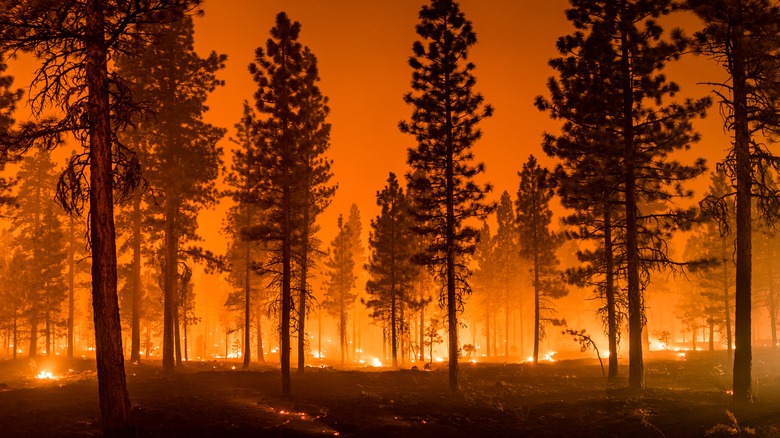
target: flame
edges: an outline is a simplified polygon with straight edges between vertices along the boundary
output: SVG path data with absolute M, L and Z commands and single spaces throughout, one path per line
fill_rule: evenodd
M 40 373 L 36 375 L 36 378 L 41 379 L 54 379 L 54 377 L 52 373 L 48 371 L 41 371 Z
M 377 358 L 374 358 L 372 361 L 372 366 L 377 367 L 381 367 L 383 366 L 381 361 Z

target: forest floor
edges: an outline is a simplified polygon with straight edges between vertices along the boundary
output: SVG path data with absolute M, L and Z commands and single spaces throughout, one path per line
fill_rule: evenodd
M 315 436 L 368 437 L 492 437 L 515 436 L 542 437 L 678 437 L 750 435 L 780 437 L 780 352 L 755 349 L 753 369 L 757 402 L 750 406 L 733 406 L 729 394 L 731 375 L 724 363 L 726 352 L 652 353 L 645 364 L 648 389 L 638 394 L 627 390 L 626 367 L 621 361 L 621 378 L 616 386 L 608 389 L 597 360 L 570 360 L 537 364 L 461 363 L 462 392 L 449 392 L 446 363 L 431 371 L 415 370 L 385 371 L 369 368 L 358 370 L 336 370 L 332 368 L 308 368 L 304 376 L 293 372 L 293 398 L 285 400 L 279 396 L 280 372 L 270 365 L 253 364 L 252 371 L 240 371 L 240 363 L 190 363 L 173 377 L 165 377 L 157 364 L 127 365 L 128 385 L 140 437 L 205 437 L 238 436 L 303 437 Z M 100 436 L 100 428 L 94 360 L 59 360 L 51 362 L 0 361 L 0 437 Z M 34 376 L 45 369 L 52 373 L 53 379 L 41 379 Z

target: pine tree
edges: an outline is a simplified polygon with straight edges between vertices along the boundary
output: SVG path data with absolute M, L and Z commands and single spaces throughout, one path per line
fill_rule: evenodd
M 50 355 L 52 314 L 56 312 L 65 298 L 64 272 L 66 260 L 64 237 L 61 220 L 57 215 L 61 210 L 54 201 L 57 176 L 55 165 L 47 151 L 38 149 L 34 154 L 24 159 L 17 175 L 19 182 L 16 213 L 13 220 L 13 230 L 16 235 L 16 244 L 26 256 L 29 271 L 37 273 L 30 277 L 27 286 L 26 308 L 30 329 L 29 357 L 35 357 L 38 352 L 39 324 L 43 321 L 46 338 L 45 352 Z
M 499 289 L 504 292 L 501 298 L 504 309 L 504 332 L 505 336 L 504 345 L 504 354 L 507 358 L 510 353 L 510 318 L 513 308 L 520 308 L 520 318 L 522 327 L 522 290 L 517 289 L 517 279 L 521 275 L 521 264 L 523 260 L 520 256 L 519 230 L 516 223 L 516 218 L 512 201 L 508 192 L 504 191 L 501 196 L 496 209 L 497 228 L 496 233 L 493 237 L 493 258 L 496 265 L 496 279 Z
M 726 70 L 727 79 L 724 83 L 711 84 L 720 101 L 726 129 L 731 132 L 733 146 L 724 162 L 726 172 L 736 190 L 736 282 L 735 305 L 735 346 L 733 376 L 733 397 L 737 402 L 748 403 L 752 401 L 751 374 L 752 353 L 751 342 L 751 197 L 756 193 L 760 212 L 773 220 L 777 219 L 779 208 L 777 191 L 767 184 L 767 175 L 771 169 L 778 171 L 778 159 L 757 140 L 763 134 L 776 133 L 779 125 L 776 74 L 778 67 L 777 51 L 780 46 L 780 30 L 777 25 L 780 15 L 780 8 L 767 0 L 722 0 L 714 1 L 688 0 L 688 5 L 704 22 L 705 28 L 695 35 L 696 51 L 715 60 Z M 708 202 L 715 210 L 722 211 L 723 197 L 710 198 Z
M 119 60 L 119 74 L 134 83 L 133 92 L 157 113 L 155 119 L 142 121 L 133 135 L 138 139 L 137 149 L 144 150 L 149 161 L 144 164 L 147 180 L 153 191 L 162 195 L 156 201 L 156 213 L 163 223 L 166 273 L 164 300 L 163 368 L 169 373 L 174 370 L 174 332 L 179 328 L 174 324 L 178 306 L 176 299 L 179 259 L 186 242 L 199 239 L 195 234 L 197 210 L 215 204 L 217 197 L 215 182 L 221 163 L 222 149 L 216 145 L 226 131 L 203 121 L 208 94 L 224 83 L 215 76 L 224 66 L 226 56 L 213 52 L 206 58 L 201 58 L 194 52 L 194 26 L 191 18 L 187 17 L 179 21 L 165 25 L 158 31 L 162 36 L 146 47 L 141 56 Z M 177 347 L 177 366 L 181 356 Z
M 331 244 L 328 258 L 325 262 L 328 278 L 326 286 L 325 300 L 323 302 L 323 306 L 329 314 L 338 319 L 341 359 L 341 364 L 344 365 L 348 347 L 347 328 L 349 307 L 356 301 L 356 294 L 352 291 L 356 280 L 354 272 L 355 265 L 349 239 L 352 232 L 344 223 L 342 214 L 338 220 L 338 233 Z
M 409 233 L 410 220 L 407 199 L 394 174 L 390 173 L 387 184 L 383 190 L 377 193 L 377 204 L 381 209 L 380 213 L 371 223 L 371 230 L 369 236 L 369 247 L 370 253 L 366 269 L 369 275 L 369 279 L 366 284 L 366 291 L 370 298 L 362 301 L 372 311 L 370 315 L 373 319 L 383 322 L 385 326 L 389 326 L 392 364 L 395 369 L 398 365 L 398 338 L 404 323 L 400 318 L 402 308 L 410 303 L 413 299 L 411 292 L 417 271 L 412 263 L 414 236 Z
M 366 258 L 365 251 L 362 240 L 362 226 L 359 209 L 357 205 L 353 203 L 350 208 L 346 226 L 349 231 L 349 246 L 355 266 L 358 271 L 362 269 L 366 262 Z M 356 298 L 353 305 L 352 314 L 352 355 L 354 360 L 358 359 L 356 355 L 358 344 L 359 309 L 358 304 L 361 292 L 365 290 L 365 285 L 362 276 L 356 274 L 355 291 Z
M 539 342 L 545 337 L 545 326 L 550 323 L 558 324 L 558 320 L 554 319 L 551 314 L 554 309 L 551 300 L 565 296 L 568 292 L 562 281 L 562 273 L 558 268 L 559 263 L 556 252 L 563 242 L 562 236 L 550 231 L 549 227 L 552 217 L 549 204 L 554 194 L 554 184 L 547 170 L 539 166 L 532 154 L 520 173 L 520 183 L 515 203 L 522 255 L 531 262 L 532 283 L 534 290 L 534 338 L 533 361 L 538 364 Z
M 468 274 L 464 257 L 473 252 L 478 230 L 462 223 L 469 218 L 483 219 L 493 208 L 483 200 L 492 187 L 477 185 L 472 179 L 484 171 L 482 163 L 475 163 L 471 147 L 482 135 L 476 124 L 493 113 L 492 107 L 483 103 L 483 97 L 473 91 L 475 79 L 472 73 L 475 67 L 468 59 L 468 51 L 476 42 L 476 34 L 457 3 L 451 0 L 432 0 L 431 4 L 422 7 L 416 29 L 422 40 L 415 42 L 409 64 L 413 70 L 412 91 L 404 97 L 405 102 L 415 107 L 410 122 L 400 122 L 401 131 L 413 135 L 418 143 L 417 147 L 409 149 L 408 161 L 414 170 L 423 172 L 409 174 L 408 179 L 420 198 L 415 203 L 415 216 L 418 222 L 414 230 L 423 235 L 435 237 L 422 255 L 421 261 L 435 268 L 438 281 L 442 284 L 441 303 L 447 307 L 449 369 L 449 385 L 452 390 L 458 390 L 458 312 L 462 310 L 464 301 L 470 290 L 467 280 Z
M 199 4 L 197 0 L 86 1 L 64 3 L 52 0 L 22 0 L 0 11 L 0 51 L 20 51 L 34 54 L 41 62 L 30 88 L 39 90 L 33 100 L 32 106 L 36 115 L 40 115 L 44 108 L 58 107 L 64 117 L 26 126 L 12 142 L 27 147 L 34 141 L 41 141 L 48 146 L 57 147 L 60 133 L 73 132 L 87 149 L 79 159 L 70 163 L 69 170 L 61 181 L 60 199 L 74 211 L 82 210 L 89 197 L 92 256 L 92 282 L 99 395 L 104 432 L 110 435 L 134 435 L 130 402 L 127 392 L 121 343 L 121 332 L 117 301 L 115 232 L 113 218 L 113 184 L 119 182 L 121 194 L 131 189 L 137 181 L 136 167 L 123 148 L 116 146 L 111 128 L 119 129 L 128 121 L 130 110 L 126 94 L 112 101 L 109 84 L 110 80 L 122 90 L 119 79 L 108 74 L 108 60 L 119 53 L 138 53 L 137 38 L 146 35 L 140 28 L 151 23 L 176 20 Z M 52 15 L 57 17 L 57 27 L 50 26 Z
M 271 30 L 272 37 L 266 41 L 265 50 L 260 46 L 256 51 L 256 61 L 250 65 L 249 70 L 258 86 L 255 96 L 255 105 L 260 113 L 254 127 L 256 135 L 263 139 L 258 145 L 257 169 L 261 170 L 257 184 L 258 202 L 266 212 L 266 222 L 253 232 L 254 236 L 267 242 L 271 253 L 270 268 L 274 275 L 273 284 L 279 287 L 280 293 L 277 302 L 280 312 L 280 357 L 282 378 L 281 387 L 283 396 L 291 395 L 290 376 L 290 338 L 293 303 L 292 289 L 293 269 L 293 251 L 300 238 L 302 215 L 296 213 L 301 212 L 300 182 L 304 169 L 300 161 L 299 112 L 301 101 L 301 79 L 304 74 L 304 50 L 298 39 L 301 27 L 299 22 L 292 22 L 283 11 L 276 16 L 275 26 Z
M 641 211 L 640 206 L 666 202 L 678 197 L 691 197 L 681 183 L 704 172 L 703 159 L 688 167 L 668 157 L 674 151 L 687 149 L 700 138 L 692 129 L 692 120 L 702 116 L 711 103 L 709 99 L 687 100 L 682 103 L 666 103 L 680 89 L 674 82 L 667 82 L 661 71 L 667 63 L 677 59 L 685 49 L 687 41 L 679 32 L 673 32 L 670 41 L 662 40 L 663 32 L 655 18 L 672 13 L 676 4 L 670 0 L 650 2 L 630 0 L 615 2 L 599 0 L 576 1 L 566 14 L 577 30 L 575 34 L 559 39 L 559 50 L 566 56 L 551 63 L 560 72 L 561 80 L 550 80 L 551 101 L 537 100 L 539 108 L 551 110 L 553 117 L 569 122 L 565 127 L 575 127 L 558 149 L 549 151 L 565 160 L 594 151 L 597 168 L 608 175 L 619 175 L 614 181 L 608 180 L 613 189 L 617 186 L 617 196 L 599 202 L 603 209 L 618 200 L 624 208 L 625 269 L 628 309 L 629 343 L 629 387 L 636 389 L 645 388 L 642 356 L 643 288 L 651 269 L 672 266 L 666 250 L 671 230 L 688 225 L 694 211 L 669 208 L 659 211 Z M 593 147 L 604 147 L 601 154 Z M 611 160 L 619 159 L 617 168 Z M 588 166 L 592 160 L 583 160 Z

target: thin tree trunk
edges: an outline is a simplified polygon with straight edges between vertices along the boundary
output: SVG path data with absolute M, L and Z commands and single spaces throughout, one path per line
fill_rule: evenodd
M 510 308 L 509 301 L 510 297 L 509 292 L 509 288 L 505 286 L 505 338 L 504 343 L 505 341 L 505 363 L 509 357 L 509 336 L 510 332 L 509 327 L 510 327 L 509 323 L 510 319 Z
M 262 310 L 259 304 L 257 308 L 256 323 L 257 347 L 257 360 L 260 362 L 264 362 L 264 355 L 262 335 Z
M 485 322 L 486 344 L 486 357 L 491 359 L 491 338 L 490 333 L 491 335 L 490 314 L 490 305 L 486 303 L 485 312 L 485 318 L 486 324 Z
M 245 319 L 244 323 L 245 327 L 244 334 L 244 349 L 242 354 L 243 358 L 243 369 L 249 369 L 251 361 L 250 331 L 251 317 L 251 274 L 250 270 L 252 261 L 251 254 L 251 242 L 247 240 L 244 242 L 246 246 L 245 255 L 245 282 L 244 286 L 245 304 Z M 247 203 L 246 208 L 246 221 L 245 225 L 248 229 L 252 224 L 251 206 Z M 259 328 L 259 319 L 258 326 Z
M 286 120 L 283 120 L 283 151 L 282 155 L 283 169 L 282 217 L 282 293 L 280 347 L 281 378 L 281 392 L 283 397 L 291 396 L 290 364 L 291 344 L 290 340 L 291 294 L 291 256 L 292 234 L 291 177 L 291 154 L 288 136 L 289 136 Z
M 180 324 L 180 307 L 177 302 L 175 308 L 174 315 L 174 319 L 173 323 L 175 339 L 175 352 L 176 366 L 181 368 L 182 364 L 182 352 L 181 347 Z
M 750 134 L 748 128 L 746 82 L 746 66 L 743 47 L 742 9 L 739 3 L 738 17 L 731 27 L 730 39 L 733 46 L 731 59 L 732 63 L 732 84 L 734 103 L 734 118 L 737 191 L 736 200 L 736 257 L 737 261 L 736 278 L 735 322 L 735 347 L 733 377 L 733 399 L 741 403 L 752 403 L 752 382 L 751 309 L 751 197 L 752 176 L 750 142 Z
M 13 323 L 13 348 L 12 359 L 15 360 L 17 359 L 17 353 L 19 348 L 18 343 L 19 338 L 18 337 L 18 318 L 16 314 L 16 312 L 14 312 Z
M 74 327 L 75 305 L 74 292 L 75 294 L 75 220 L 71 214 L 70 218 L 69 231 L 69 275 L 68 318 L 67 322 L 68 340 L 68 345 L 67 358 L 73 358 L 74 354 Z
M 634 167 L 635 163 L 633 112 L 633 86 L 627 29 L 629 25 L 626 10 L 625 1 L 623 1 L 621 15 L 624 20 L 621 31 L 621 40 L 622 52 L 621 56 L 622 84 L 624 139 L 625 157 L 624 161 L 625 175 L 626 243 L 627 280 L 629 340 L 629 388 L 637 390 L 644 389 L 645 383 L 643 365 L 642 338 L 642 321 L 643 307 L 639 281 L 639 268 L 637 206 L 635 171 Z
M 609 356 L 608 361 L 609 368 L 608 375 L 608 381 L 613 384 L 618 375 L 618 365 L 617 344 L 618 330 L 616 304 L 614 285 L 614 266 L 612 240 L 611 206 L 607 200 L 604 216 L 604 242 L 605 264 L 605 291 L 607 303 L 608 341 Z
M 733 344 L 730 302 L 729 291 L 729 272 L 728 265 L 730 258 L 727 248 L 727 241 L 725 237 L 721 237 L 721 252 L 723 267 L 723 292 L 724 306 L 725 320 L 727 339 L 727 362 L 729 366 L 732 364 L 732 348 Z
M 303 214 L 303 232 L 301 236 L 301 243 L 300 266 L 301 274 L 299 291 L 298 330 L 298 372 L 302 374 L 305 370 L 305 353 L 306 333 L 305 326 L 307 310 L 307 306 L 306 302 L 307 296 L 307 288 L 309 240 L 309 220 L 308 189 L 305 194 L 307 198 L 304 203 Z
M 176 235 L 176 225 L 175 221 L 176 209 L 172 198 L 172 194 L 168 194 L 171 196 L 166 203 L 164 236 L 165 264 L 164 287 L 164 303 L 162 364 L 164 372 L 169 373 L 174 372 L 175 364 L 175 344 L 174 322 L 176 318 L 176 305 L 175 294 L 177 282 L 178 271 L 177 267 L 178 239 Z
M 141 195 L 139 190 L 136 190 L 133 196 L 133 206 L 132 217 L 133 237 L 132 282 L 133 286 L 132 305 L 131 346 L 130 362 L 136 363 L 140 363 L 140 318 L 142 293 L 141 276 L 141 207 Z
M 126 387 L 117 291 L 115 231 L 113 216 L 113 182 L 108 80 L 103 2 L 96 0 L 87 0 L 86 25 L 86 76 L 89 95 L 87 108 L 90 162 L 90 214 L 91 226 L 93 303 L 99 397 L 104 432 L 108 436 L 135 436 L 131 407 Z
M 391 284 L 391 317 L 390 321 L 391 325 L 391 347 L 392 367 L 397 369 L 398 365 L 396 346 L 397 339 L 396 338 L 396 302 L 395 289 L 394 284 Z

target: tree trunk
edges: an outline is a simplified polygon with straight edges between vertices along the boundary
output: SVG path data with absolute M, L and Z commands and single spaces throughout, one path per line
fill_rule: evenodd
M 48 309 L 50 304 L 48 297 L 48 291 L 47 294 L 47 309 L 45 312 L 45 349 L 45 353 L 48 358 L 52 355 L 52 345 L 51 326 L 51 322 L 50 313 Z
M 132 236 L 133 241 L 132 278 L 133 289 L 132 302 L 131 349 L 130 361 L 136 363 L 140 363 L 140 318 L 142 293 L 141 276 L 141 207 L 141 195 L 139 190 L 136 190 L 133 196 L 132 227 L 133 227 Z
M 280 329 L 280 357 L 282 378 L 281 383 L 281 392 L 283 397 L 291 396 L 290 363 L 291 346 L 290 337 L 291 298 L 291 254 L 292 236 L 291 179 L 290 158 L 291 152 L 288 138 L 284 138 L 282 156 L 283 166 L 282 220 L 282 299 Z M 287 137 L 286 121 L 284 121 L 283 137 Z
M 420 310 L 419 329 L 420 353 L 419 357 L 421 362 L 424 362 L 424 325 L 425 305 L 421 304 Z M 423 303 L 424 298 L 424 294 L 421 287 L 420 291 L 421 303 Z
M 730 255 L 727 249 L 727 239 L 723 236 L 721 239 L 721 255 L 723 266 L 723 294 L 724 304 L 725 320 L 727 340 L 727 363 L 730 367 L 732 363 L 732 347 L 733 343 L 732 334 L 731 313 L 729 291 L 729 275 L 728 264 L 730 259 Z
M 264 362 L 264 356 L 262 334 L 262 325 L 261 320 L 262 322 L 262 310 L 258 304 L 257 308 L 256 323 L 257 348 L 257 358 L 258 362 Z
M 75 220 L 71 214 L 70 218 L 69 235 L 69 281 L 68 312 L 67 329 L 68 343 L 67 358 L 73 358 L 74 354 L 74 330 L 75 300 L 74 298 L 75 288 Z
M 18 343 L 19 338 L 18 335 L 18 318 L 15 310 L 13 320 L 13 348 L 12 359 L 15 360 L 17 359 L 17 353 L 19 348 Z
M 175 339 L 174 346 L 175 344 L 175 351 L 176 367 L 182 367 L 182 352 L 181 347 L 180 324 L 180 313 L 181 311 L 180 306 L 176 302 L 174 313 L 174 319 L 173 323 Z
M 149 361 L 151 354 L 151 325 L 149 321 L 147 319 L 146 328 L 146 334 L 145 355 L 145 359 Z
M 509 329 L 510 325 L 509 326 L 510 318 L 510 308 L 509 301 L 510 297 L 509 292 L 509 288 L 505 286 L 505 338 L 504 343 L 505 341 L 505 363 L 509 357 L 509 333 L 510 333 Z
M 397 339 L 396 338 L 396 302 L 395 289 L 394 284 L 391 287 L 391 317 L 390 321 L 391 327 L 391 347 L 392 367 L 397 369 L 398 365 L 396 346 Z
M 751 199 L 752 174 L 750 151 L 750 134 L 748 130 L 746 83 L 746 67 L 742 43 L 743 37 L 741 6 L 738 6 L 740 15 L 731 27 L 730 39 L 733 47 L 732 54 L 732 83 L 734 103 L 734 118 L 737 191 L 736 200 L 736 259 L 737 263 L 736 276 L 735 323 L 735 345 L 733 379 L 733 398 L 738 403 L 752 403 L 751 372 L 752 353 L 751 338 Z
M 108 436 L 135 436 L 131 407 L 126 385 L 117 292 L 117 286 L 115 232 L 113 215 L 112 170 L 109 97 L 103 2 L 96 0 L 87 0 L 86 25 L 86 78 L 89 95 L 87 108 L 90 166 L 90 219 L 91 223 L 93 303 L 99 397 L 104 432 Z
M 491 334 L 490 315 L 490 305 L 486 303 L 485 312 L 485 330 L 486 336 L 486 357 L 489 358 L 491 357 L 491 339 L 490 332 Z
M 164 287 L 164 303 L 162 364 L 164 373 L 173 373 L 175 366 L 174 347 L 175 340 L 174 325 L 177 310 L 175 297 L 178 272 L 177 266 L 178 262 L 177 258 L 178 250 L 178 239 L 176 235 L 176 225 L 175 220 L 176 210 L 172 197 L 170 193 L 166 203 L 164 238 L 165 264 Z
M 300 273 L 301 274 L 299 291 L 298 340 L 298 372 L 302 374 L 305 370 L 305 355 L 306 333 L 305 326 L 307 310 L 306 300 L 307 296 L 308 255 L 309 247 L 309 210 L 308 199 L 305 199 L 303 211 L 303 231 L 301 236 Z M 305 194 L 308 198 L 308 189 Z
M 251 242 L 248 240 L 244 242 L 246 246 L 245 253 L 245 282 L 244 286 L 245 304 L 245 314 L 244 347 L 242 355 L 243 359 L 243 369 L 249 369 L 251 361 L 250 331 L 251 317 L 251 274 L 250 270 L 252 261 L 251 256 Z M 246 204 L 246 221 L 245 225 L 248 229 L 252 224 L 251 206 Z M 259 328 L 259 319 L 258 326 Z
M 605 291 L 607 303 L 607 313 L 609 361 L 608 381 L 613 384 L 618 375 L 618 366 L 617 343 L 618 331 L 616 303 L 614 287 L 614 266 L 612 240 L 611 206 L 607 200 L 605 207 L 604 218 L 604 242 L 605 264 Z
M 624 162 L 626 225 L 626 247 L 629 343 L 629 388 L 636 390 L 644 389 L 645 383 L 643 365 L 642 338 L 642 324 L 643 304 L 639 281 L 639 266 L 637 208 L 636 188 L 634 163 L 635 155 L 634 144 L 633 105 L 633 86 L 627 27 L 629 26 L 625 9 L 625 2 L 623 2 L 621 17 L 625 19 L 621 31 L 621 40 L 622 52 L 621 57 L 624 136 L 624 149 L 625 158 Z

